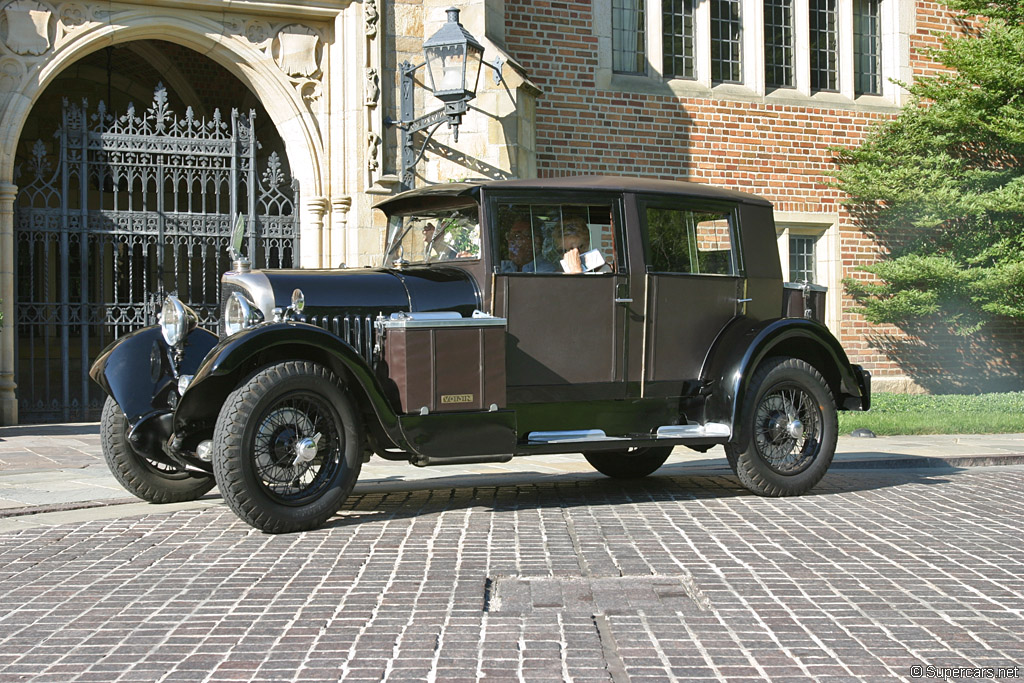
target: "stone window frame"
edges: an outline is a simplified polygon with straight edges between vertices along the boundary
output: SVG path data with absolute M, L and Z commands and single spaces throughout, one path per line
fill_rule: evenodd
M 644 0 L 647 72 L 639 74 L 615 73 L 612 67 L 612 0 L 594 0 L 594 30 L 598 39 L 596 85 L 598 89 L 677 96 L 873 111 L 892 112 L 907 100 L 907 92 L 891 80 L 906 82 L 913 80 L 910 62 L 910 39 L 915 27 L 915 8 L 900 0 L 880 0 L 879 14 L 880 36 L 880 93 L 860 93 L 857 87 L 854 24 L 854 0 L 836 0 L 838 15 L 838 83 L 836 92 L 811 90 L 809 10 L 811 0 L 794 0 L 795 71 L 793 87 L 768 87 L 765 79 L 764 0 L 741 0 L 742 34 L 741 41 L 742 83 L 713 83 L 711 57 L 711 12 L 709 3 L 698 2 L 695 9 L 694 24 L 695 73 L 693 78 L 664 76 L 662 72 L 663 32 L 662 0 Z
M 838 334 L 842 317 L 842 264 L 839 234 L 839 215 L 829 213 L 797 212 L 775 212 L 775 221 L 780 263 L 784 281 L 789 281 L 790 261 L 789 241 L 791 236 L 807 236 L 816 238 L 814 249 L 815 284 L 824 285 L 829 289 L 826 295 L 826 325 L 834 334 Z

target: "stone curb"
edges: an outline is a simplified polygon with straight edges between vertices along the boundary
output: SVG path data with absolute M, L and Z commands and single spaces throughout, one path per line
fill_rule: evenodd
M 834 460 L 829 469 L 901 469 L 924 468 L 957 468 L 1017 465 L 1024 464 L 1024 454 L 1000 454 L 994 455 L 935 457 L 924 456 L 880 458 L 876 459 Z

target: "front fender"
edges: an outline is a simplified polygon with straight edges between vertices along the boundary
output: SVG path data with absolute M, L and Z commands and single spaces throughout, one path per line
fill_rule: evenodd
M 184 342 L 184 356 L 177 370 L 173 365 L 172 350 L 164 341 L 159 325 L 137 330 L 121 337 L 104 349 L 93 363 L 89 374 L 118 404 L 133 428 L 144 419 L 165 412 L 170 412 L 169 396 L 175 385 L 178 374 L 194 374 L 207 354 L 218 343 L 215 335 L 201 328 L 193 329 Z
M 181 434 L 212 427 L 227 396 L 248 375 L 257 369 L 270 363 L 291 360 L 306 360 L 321 363 L 340 375 L 354 380 L 365 395 L 371 408 L 390 437 L 401 439 L 398 418 L 374 372 L 365 359 L 348 343 L 322 328 L 304 323 L 290 321 L 278 323 L 266 323 L 228 337 L 215 346 L 205 359 L 181 398 L 174 415 L 174 432 Z
M 870 387 L 869 374 L 858 366 L 851 365 L 841 345 L 824 325 L 816 321 L 802 318 L 785 318 L 762 322 L 752 322 L 748 319 L 738 319 L 719 336 L 709 356 L 702 373 L 703 380 L 715 387 L 706 404 L 706 420 L 733 424 L 756 369 L 764 359 L 773 356 L 788 356 L 801 359 L 812 365 L 824 376 L 832 391 L 839 408 L 859 407 L 866 410 L 870 403 Z

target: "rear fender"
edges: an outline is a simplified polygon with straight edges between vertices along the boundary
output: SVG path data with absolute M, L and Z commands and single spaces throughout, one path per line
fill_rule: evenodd
M 723 331 L 717 340 L 706 362 L 702 375 L 705 382 L 715 388 L 705 404 L 705 420 L 734 424 L 753 375 L 758 367 L 767 357 L 786 356 L 803 360 L 817 369 L 828 383 L 839 409 L 867 409 L 870 404 L 870 374 L 858 366 L 851 365 L 840 344 L 825 326 L 812 319 L 784 318 L 766 322 L 753 323 L 745 318 L 737 320 Z
M 401 448 L 403 443 L 397 415 L 373 370 L 364 358 L 348 343 L 322 328 L 304 323 L 291 322 L 267 323 L 233 335 L 223 340 L 209 353 L 181 398 L 174 415 L 174 432 L 179 435 L 211 431 L 225 399 L 244 379 L 260 368 L 272 363 L 290 360 L 306 360 L 321 364 L 331 369 L 350 385 L 351 389 L 364 394 L 355 398 L 369 407 L 390 439 Z
M 184 343 L 184 355 L 178 368 L 174 368 L 173 351 L 165 342 L 159 326 L 152 326 L 132 332 L 118 339 L 103 350 L 90 368 L 90 377 L 100 385 L 103 390 L 117 402 L 133 429 L 142 421 L 172 410 L 169 397 L 175 389 L 178 375 L 195 373 L 210 350 L 217 345 L 217 336 L 199 327 L 188 335 Z

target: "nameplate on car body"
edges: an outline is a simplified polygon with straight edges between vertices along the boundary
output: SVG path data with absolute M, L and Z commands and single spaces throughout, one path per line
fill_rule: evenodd
M 441 395 L 441 404 L 457 404 L 474 403 L 474 394 L 447 394 L 445 395 Z

